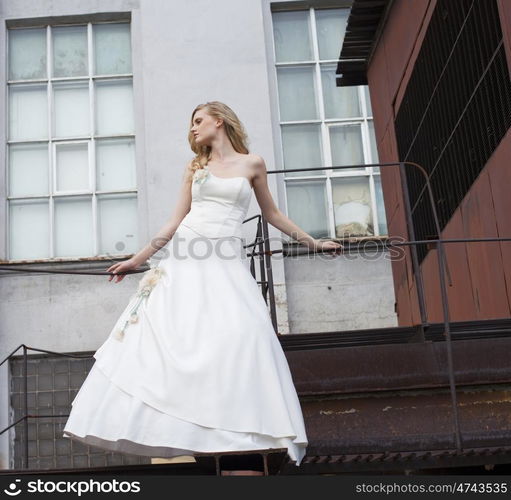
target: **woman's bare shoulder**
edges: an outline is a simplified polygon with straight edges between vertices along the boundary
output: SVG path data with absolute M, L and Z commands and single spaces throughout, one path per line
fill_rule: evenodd
M 256 154 L 252 153 L 249 153 L 247 159 L 250 166 L 256 169 L 265 169 L 266 167 L 264 159 L 261 155 Z
M 267 169 L 266 164 L 264 159 L 261 155 L 255 154 L 251 154 L 251 169 L 252 175 L 254 179 L 266 178 L 267 174 Z

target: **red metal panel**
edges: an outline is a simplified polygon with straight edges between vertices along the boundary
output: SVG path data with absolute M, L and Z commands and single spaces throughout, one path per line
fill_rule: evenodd
M 386 212 L 387 224 L 391 224 L 394 216 L 398 208 L 399 202 L 399 167 L 385 167 L 380 170 L 381 174 L 382 188 L 384 195 L 384 199 Z M 397 151 L 393 121 L 388 123 L 382 139 L 377 143 L 379 159 L 380 163 L 390 163 L 398 161 Z
M 410 300 L 410 295 L 407 282 L 397 285 L 396 292 L 396 298 L 397 306 L 396 310 L 398 322 L 398 326 L 409 326 L 413 325 L 412 316 L 412 306 Z
M 381 176 L 389 235 L 402 237 L 408 240 L 408 235 L 404 213 L 402 209 L 403 205 L 399 167 L 385 167 L 381 169 Z M 410 304 L 409 290 L 412 277 L 411 266 L 411 260 L 409 260 L 409 248 L 394 249 L 408 257 L 400 260 L 393 260 L 392 265 L 395 295 L 397 303 L 402 303 L 398 312 L 398 322 L 399 326 L 413 325 L 411 308 L 415 308 L 415 304 Z M 397 149 L 393 121 L 389 121 L 383 138 L 378 144 L 379 160 L 383 163 L 390 163 L 398 160 Z
M 428 5 L 426 11 L 422 13 L 421 25 L 417 33 L 417 38 L 409 59 L 402 75 L 402 78 L 394 98 L 394 112 L 397 114 L 405 91 L 412 73 L 414 66 L 422 45 L 430 21 L 437 4 L 437 0 L 431 0 Z M 413 2 L 408 2 L 412 5 L 413 5 Z M 413 18 L 413 13 L 410 14 Z
M 470 278 L 470 271 L 465 243 L 452 243 L 443 245 L 446 252 L 448 268 L 451 278 L 452 286 L 449 286 L 448 277 L 446 273 L 449 311 L 451 321 L 460 321 L 478 318 L 475 312 L 475 305 L 472 293 L 472 284 Z M 432 250 L 426 257 L 421 267 L 425 283 L 428 318 L 429 322 L 443 322 L 443 310 L 440 295 L 440 278 L 436 250 Z M 442 233 L 442 238 L 446 239 L 465 238 L 459 208 Z M 415 287 L 412 293 L 416 294 Z
M 395 0 L 389 15 L 381 41 L 385 46 L 389 79 L 389 92 L 393 102 L 398 90 L 421 28 L 424 17 L 432 0 Z
M 411 255 L 411 248 L 407 246 L 400 248 L 401 255 L 400 260 L 393 261 L 393 272 L 396 273 L 396 277 L 399 282 L 399 286 L 403 286 L 403 290 L 400 293 L 400 298 L 403 302 L 398 301 L 399 322 L 399 326 L 411 325 L 413 315 L 412 310 L 418 307 L 417 302 L 412 302 L 410 291 L 413 285 L 413 271 Z M 399 202 L 389 227 L 389 233 L 394 236 L 400 236 L 409 241 L 409 238 L 401 192 L 400 175 L 398 171 L 395 175 L 396 179 L 394 189 L 396 189 Z
M 430 250 L 422 263 L 421 267 L 424 278 L 425 299 L 429 322 L 443 322 L 443 312 L 441 298 L 437 251 L 436 249 Z
M 511 199 L 510 195 L 511 177 L 510 161 L 511 157 L 511 129 L 510 129 L 490 159 L 486 167 L 489 177 L 497 228 L 497 233 L 499 237 L 511 237 Z M 511 242 L 500 242 L 500 249 L 502 257 L 504 277 L 506 285 L 508 303 L 511 309 Z M 511 2 L 507 4 L 511 13 Z
M 392 8 L 383 34 L 373 56 L 368 72 L 368 80 L 371 93 L 379 158 L 382 163 L 400 160 L 398 156 L 393 119 L 392 102 L 415 44 L 424 17 L 430 4 L 437 0 L 418 0 L 412 4 L 407 0 L 397 0 Z M 400 326 L 411 325 L 415 318 L 420 318 L 416 296 L 413 289 L 413 271 L 409 248 L 403 249 L 407 259 L 392 263 L 398 310 L 398 321 Z M 390 235 L 408 238 L 401 187 L 399 168 L 383 168 L 381 176 L 386 208 L 387 220 Z
M 448 267 L 451 274 L 452 282 L 452 286 L 447 286 L 450 315 L 452 321 L 461 321 L 471 319 L 477 319 L 475 313 L 475 303 L 472 291 L 472 286 L 470 278 L 470 271 L 466 243 L 452 243 L 443 245 L 446 251 Z M 463 226 L 461 221 L 460 210 L 458 209 L 442 234 L 442 237 L 446 239 L 464 238 L 463 230 Z
M 453 285 L 447 288 L 448 292 L 451 320 L 456 321 L 509 317 L 511 308 L 511 243 L 486 243 L 446 244 L 447 260 Z M 511 183 L 511 172 L 508 167 L 511 154 L 511 130 L 494 154 L 462 204 L 462 208 L 457 210 L 442 234 L 443 238 L 511 237 L 511 199 L 508 194 Z M 425 285 L 428 320 L 433 322 L 444 321 L 440 296 L 438 265 L 436 251 L 431 251 L 421 266 L 425 281 Z M 416 295 L 415 288 L 411 293 L 413 299 Z M 406 307 L 406 302 L 399 307 Z
M 388 231 L 391 236 L 409 239 L 405 215 L 403 210 L 404 206 L 399 168 L 400 167 L 385 167 L 381 169 L 382 188 L 384 193 Z M 392 261 L 392 265 L 396 302 L 402 303 L 398 311 L 398 325 L 403 326 L 412 324 L 412 309 L 417 308 L 417 302 L 410 303 L 409 292 L 413 278 L 410 254 L 410 248 L 402 247 L 398 250 L 405 258 Z M 380 159 L 382 163 L 398 161 L 397 148 L 393 120 L 388 125 L 383 139 L 378 146 Z
M 476 313 L 478 319 L 510 317 L 510 310 L 503 270 L 503 264 L 501 252 L 501 245 L 497 242 L 487 242 L 485 243 L 467 243 L 467 252 L 470 269 L 473 293 L 475 298 Z M 488 171 L 484 169 L 461 204 L 461 209 L 464 231 L 467 238 L 498 237 L 495 211 L 490 186 Z
M 376 48 L 369 68 L 367 74 L 368 82 L 370 91 L 377 144 L 380 142 L 385 133 L 387 125 L 393 118 L 392 104 L 388 84 L 388 76 L 387 63 L 384 45 L 380 43 Z M 379 161 L 383 161 L 381 157 Z
M 418 306 L 418 299 L 417 288 L 414 280 L 411 286 L 409 293 L 411 308 L 412 324 L 417 325 L 421 323 L 420 310 Z M 413 306 L 417 304 L 416 308 Z

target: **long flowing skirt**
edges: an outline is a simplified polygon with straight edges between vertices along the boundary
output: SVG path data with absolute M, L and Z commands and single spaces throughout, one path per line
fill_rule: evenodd
M 307 441 L 302 412 L 287 361 L 273 328 L 266 304 L 256 282 L 250 273 L 240 238 L 207 239 L 181 224 L 174 236 L 158 253 L 161 258 L 140 281 L 138 290 L 131 298 L 106 340 L 94 354 L 95 363 L 72 403 L 72 410 L 63 432 L 65 437 L 108 450 L 147 456 L 165 458 L 202 452 L 219 452 L 281 448 L 287 448 L 290 459 L 299 465 L 305 453 Z

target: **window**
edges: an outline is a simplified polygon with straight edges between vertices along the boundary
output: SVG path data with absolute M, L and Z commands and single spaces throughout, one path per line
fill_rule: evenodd
M 130 23 L 116 22 L 8 29 L 8 139 L 7 143 L 8 253 L 9 260 L 72 258 L 134 253 L 137 246 L 137 205 L 132 77 L 130 35 Z
M 371 109 L 367 87 L 337 87 L 335 72 L 349 13 L 347 8 L 325 9 L 310 8 L 306 10 L 272 12 L 274 45 L 284 169 L 304 169 L 304 172 L 290 172 L 285 174 L 288 215 L 302 228 L 316 238 L 324 237 L 373 236 L 386 235 L 387 231 L 379 171 L 378 167 L 361 167 L 349 169 L 306 171 L 307 168 L 378 163 Z

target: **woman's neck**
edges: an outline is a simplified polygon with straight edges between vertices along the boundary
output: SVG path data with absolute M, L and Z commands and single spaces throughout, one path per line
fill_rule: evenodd
M 228 137 L 225 134 L 220 136 L 213 140 L 211 147 L 210 160 L 219 163 L 223 163 L 232 159 L 238 155 L 238 154 L 233 147 Z

